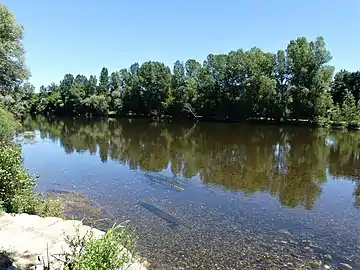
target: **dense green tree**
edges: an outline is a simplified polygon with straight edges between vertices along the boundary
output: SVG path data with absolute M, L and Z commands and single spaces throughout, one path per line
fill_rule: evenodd
M 23 27 L 16 23 L 14 16 L 11 13 L 4 5 L 0 4 L 0 106 L 13 113 L 16 117 L 20 117 L 28 113 L 31 107 L 31 102 L 34 91 L 34 87 L 30 84 L 26 82 L 30 74 L 25 65 L 24 60 L 25 53 L 22 42 L 23 32 Z
M 120 74 L 119 72 L 112 72 L 110 76 L 109 87 L 111 92 L 116 90 L 120 90 L 121 85 L 121 81 Z
M 335 75 L 334 79 L 332 83 L 332 93 L 333 99 L 336 104 L 340 105 L 343 103 L 346 93 L 346 92 L 350 92 L 353 96 L 355 100 L 356 104 L 359 101 L 360 97 L 360 71 L 354 72 L 349 72 L 345 70 L 342 70 L 335 74 Z
M 23 34 L 23 28 L 21 25 L 17 24 L 14 17 L 8 9 L 2 4 L 0 4 L 0 94 L 5 95 L 10 93 L 24 81 L 29 77 L 29 73 L 24 63 L 24 53 L 25 53 L 22 42 Z
M 89 78 L 89 79 L 86 83 L 85 90 L 86 88 L 86 92 L 88 96 L 95 94 L 97 89 L 97 80 L 96 76 L 91 75 Z
M 74 83 L 84 85 L 88 84 L 87 83 L 87 77 L 83 75 L 80 75 L 80 74 L 76 76 L 74 80 Z
M 85 109 L 87 113 L 94 115 L 100 116 L 107 115 L 108 111 L 108 104 L 107 99 L 105 95 L 93 95 L 83 100 L 84 109 Z
M 356 106 L 354 97 L 351 92 L 347 91 L 346 91 L 344 96 L 342 105 L 341 106 L 341 121 L 345 121 L 350 122 L 359 120 L 358 119 L 358 115 L 357 108 Z
M 288 71 L 290 75 L 290 86 L 289 90 L 291 95 L 292 100 L 290 104 L 291 117 L 297 119 L 307 119 L 313 122 L 316 118 L 315 114 L 317 99 L 320 98 L 324 91 L 330 91 L 330 85 L 334 68 L 327 65 L 331 59 L 331 55 L 326 49 L 324 39 L 320 37 L 314 41 L 308 42 L 306 38 L 302 37 L 292 41 L 289 44 L 286 51 L 287 57 Z
M 169 68 L 162 63 L 149 61 L 142 64 L 139 69 L 138 74 L 140 79 L 139 84 L 142 97 L 143 97 L 147 112 L 152 113 L 159 114 L 163 114 L 167 107 L 171 104 L 172 100 L 171 81 L 171 72 Z
M 99 79 L 98 94 L 107 94 L 107 93 L 109 89 L 109 76 L 108 69 L 104 67 L 103 67 L 101 71 Z

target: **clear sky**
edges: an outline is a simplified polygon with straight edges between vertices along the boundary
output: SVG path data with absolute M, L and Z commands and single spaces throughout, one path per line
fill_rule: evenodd
M 58 83 L 65 73 L 82 74 L 86 75 L 99 74 L 102 67 L 106 66 L 110 72 L 128 67 L 135 62 L 143 62 L 147 60 L 157 60 L 172 66 L 174 61 L 192 58 L 202 62 L 209 53 L 220 53 L 241 48 L 248 49 L 255 46 L 267 51 L 274 52 L 279 49 L 284 49 L 290 40 L 302 36 L 312 39 L 319 35 L 323 36 L 333 57 L 332 63 L 337 69 L 360 70 L 360 0 L 224 0 L 220 1 L 208 0 L 52 0 L 1 0 L 15 15 L 18 23 L 23 24 L 25 29 L 24 44 L 27 51 L 26 60 L 32 74 L 31 82 L 37 87 L 54 82 Z

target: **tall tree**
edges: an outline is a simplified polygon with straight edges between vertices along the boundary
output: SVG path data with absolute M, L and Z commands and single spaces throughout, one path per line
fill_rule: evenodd
M 108 69 L 104 67 L 103 67 L 100 74 L 99 81 L 98 93 L 101 94 L 106 94 L 108 92 L 109 88 L 109 76 Z
M 98 84 L 97 86 L 97 80 L 96 76 L 92 75 L 91 75 L 88 80 L 86 84 L 85 90 L 86 89 L 87 96 L 90 96 L 96 93 L 97 88 Z
M 171 79 L 171 72 L 169 68 L 162 63 L 149 61 L 142 64 L 138 72 L 140 79 L 140 87 L 142 95 L 144 99 L 145 105 L 148 113 L 158 113 L 162 114 L 172 102 Z
M 26 67 L 24 61 L 24 57 L 25 51 L 22 44 L 23 32 L 23 27 L 15 22 L 15 18 L 11 12 L 7 9 L 5 5 L 0 4 L 0 94 L 6 95 L 10 93 L 25 80 L 30 76 L 29 72 Z
M 319 37 L 314 41 L 308 42 L 304 36 L 295 40 L 290 41 L 286 51 L 287 57 L 288 69 L 290 80 L 290 89 L 289 89 L 292 99 L 292 103 L 290 104 L 292 117 L 298 119 L 308 119 L 312 121 L 314 120 L 317 100 L 323 93 L 325 91 L 330 91 L 331 80 L 334 71 L 334 67 L 327 65 L 331 59 L 331 54 L 326 48 L 325 42 L 323 38 Z

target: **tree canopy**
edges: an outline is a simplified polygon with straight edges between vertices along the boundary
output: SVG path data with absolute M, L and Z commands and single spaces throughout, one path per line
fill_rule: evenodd
M 76 115 L 80 114 L 95 115 L 132 115 L 153 116 L 170 115 L 174 117 L 185 117 L 189 112 L 209 120 L 228 120 L 232 121 L 254 119 L 265 119 L 277 121 L 307 121 L 324 125 L 346 121 L 359 125 L 357 106 L 360 95 L 360 72 L 341 71 L 334 76 L 334 67 L 329 64 L 331 56 L 322 37 L 309 42 L 304 36 L 291 41 L 285 50 L 280 50 L 275 53 L 265 52 L 258 48 L 253 48 L 247 51 L 241 49 L 222 54 L 209 54 L 202 64 L 193 59 L 189 59 L 185 63 L 178 60 L 171 69 L 163 63 L 156 61 L 149 61 L 141 64 L 135 63 L 128 68 L 110 73 L 105 66 L 101 70 L 98 83 L 95 74 L 88 78 L 82 75 L 65 74 L 59 85 L 42 86 L 39 94 L 33 99 L 32 112 L 44 114 Z
M 17 115 L 29 110 L 30 103 L 25 101 L 29 101 L 34 91 L 34 87 L 29 84 L 23 84 L 23 82 L 27 80 L 30 74 L 25 65 L 25 51 L 22 43 L 23 33 L 23 27 L 15 22 L 15 18 L 9 10 L 4 5 L 0 4 L 0 106 L 4 107 Z
M 148 61 L 141 64 L 135 62 L 127 69 L 110 71 L 104 66 L 99 75 L 65 74 L 59 83 L 52 83 L 47 86 L 42 86 L 35 94 L 35 88 L 26 81 L 30 75 L 24 64 L 24 49 L 22 43 L 23 28 L 15 22 L 15 18 L 4 5 L 0 5 L 0 104 L 18 116 L 28 113 L 51 115 L 83 115 L 106 116 L 110 114 L 119 116 L 130 115 L 159 117 L 170 116 L 174 118 L 191 116 L 208 120 L 234 121 L 254 119 L 262 119 L 276 121 L 305 121 L 322 125 L 345 125 L 360 126 L 359 100 L 360 96 L 360 71 L 352 72 L 342 70 L 334 76 L 334 67 L 329 64 L 332 57 L 326 46 L 324 38 L 320 37 L 310 41 L 303 36 L 289 42 L 286 48 L 273 52 L 267 52 L 255 47 L 249 50 L 242 49 L 220 54 L 209 54 L 202 64 L 191 58 L 184 62 L 177 60 L 172 68 L 159 61 Z

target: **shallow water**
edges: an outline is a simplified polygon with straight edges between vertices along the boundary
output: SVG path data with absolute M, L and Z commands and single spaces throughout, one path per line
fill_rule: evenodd
M 157 269 L 323 269 L 325 264 L 335 269 L 346 263 L 360 270 L 360 133 L 343 131 L 328 131 L 314 128 L 247 124 L 233 124 L 151 123 L 147 120 L 78 120 L 37 118 L 24 121 L 25 130 L 36 130 L 36 137 L 25 140 L 23 147 L 24 163 L 31 172 L 41 174 L 37 184 L 40 191 L 55 190 L 75 191 L 85 195 L 104 208 L 112 221 L 130 221 L 138 236 L 138 251 Z M 331 260 L 327 258 L 323 255 L 331 255 Z

